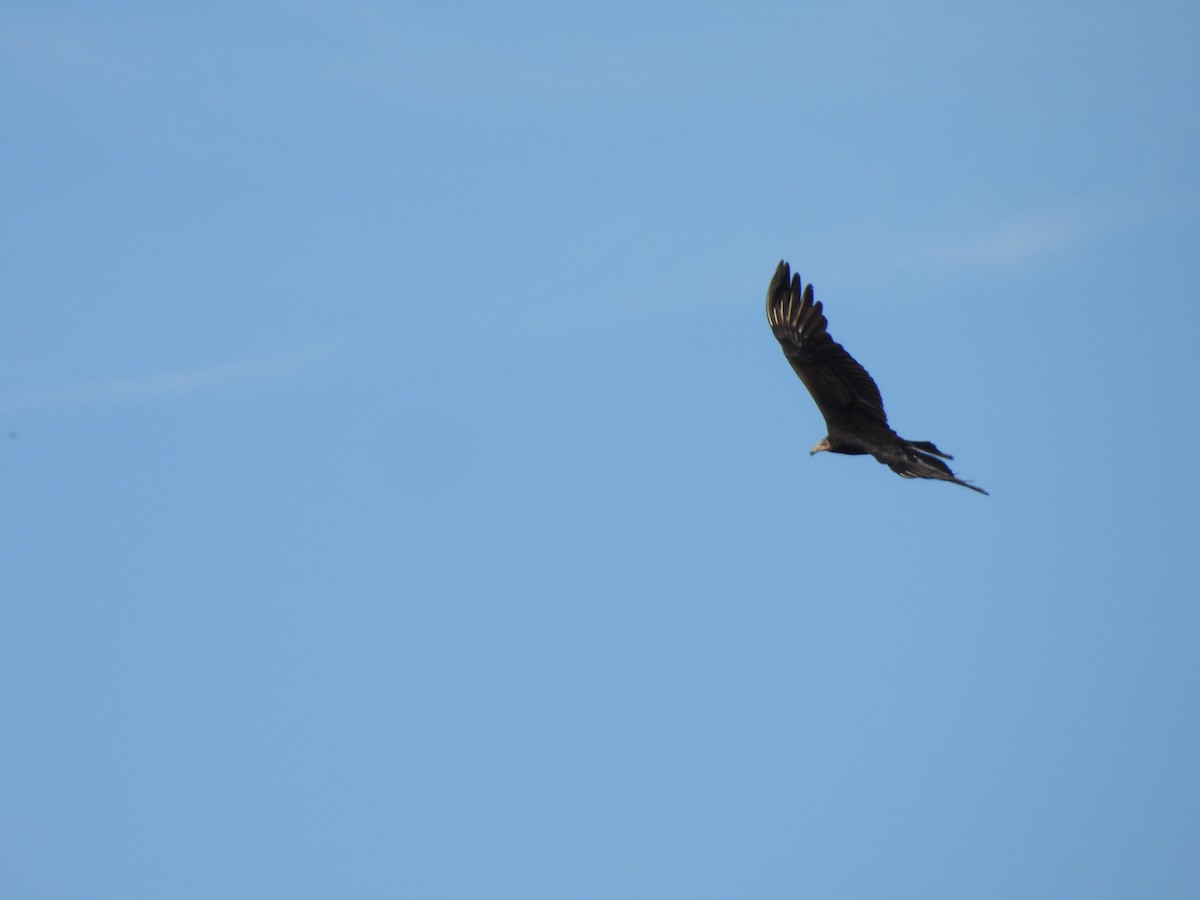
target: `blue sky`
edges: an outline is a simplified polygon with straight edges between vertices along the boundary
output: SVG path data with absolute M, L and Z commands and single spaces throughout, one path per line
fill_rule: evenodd
M 0 716 L 0 893 L 13 897 L 1194 897 L 1200 889 L 1200 680 L 1195 461 L 1200 210 L 1199 15 L 1193 4 L 406 4 L 312 1 L 193 4 L 7 3 L 0 15 L 0 97 L 5 125 L 0 326 Z M 807 454 L 825 427 L 765 325 L 763 293 L 780 257 L 817 285 L 835 336 L 875 375 L 896 430 L 954 452 L 956 470 L 992 493 L 900 479 L 871 460 Z

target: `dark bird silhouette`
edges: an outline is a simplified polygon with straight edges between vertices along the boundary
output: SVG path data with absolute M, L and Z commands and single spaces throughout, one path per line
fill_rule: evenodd
M 889 427 L 880 392 L 868 372 L 829 336 L 821 302 L 814 302 L 812 284 L 803 287 L 799 274 L 792 275 L 788 263 L 781 261 L 768 288 L 766 309 L 768 321 L 789 362 L 808 390 L 827 423 L 828 435 L 813 447 L 809 455 L 824 451 L 853 455 L 869 454 L 903 477 L 935 479 L 952 482 L 986 495 L 988 491 L 957 478 L 943 460 L 953 458 L 928 441 L 912 441 L 901 438 Z

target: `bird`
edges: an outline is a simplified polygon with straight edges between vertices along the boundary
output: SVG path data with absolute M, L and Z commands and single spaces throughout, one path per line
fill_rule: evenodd
M 798 273 L 792 274 L 788 263 L 781 260 L 770 283 L 766 303 L 767 320 L 788 361 L 806 387 L 825 420 L 829 433 L 810 450 L 810 456 L 823 451 L 851 455 L 870 455 L 903 477 L 948 481 L 987 496 L 987 490 L 958 478 L 943 460 L 954 459 L 930 442 L 902 439 L 889 425 L 878 387 L 866 370 L 828 333 L 828 325 L 821 302 L 813 300 L 813 285 L 804 286 Z

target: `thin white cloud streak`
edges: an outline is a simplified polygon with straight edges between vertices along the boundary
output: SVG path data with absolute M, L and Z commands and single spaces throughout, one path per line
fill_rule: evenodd
M 1094 208 L 1074 207 L 1022 214 L 978 231 L 957 237 L 932 240 L 905 255 L 908 265 L 961 269 L 981 269 L 1002 270 L 1015 269 L 1087 242 L 1112 228 L 1111 216 Z
M 96 35 L 87 31 L 85 22 L 79 27 L 73 27 L 69 20 L 33 18 L 27 21 L 7 20 L 0 29 L 0 50 L 11 64 L 15 64 L 29 73 L 58 73 L 94 77 L 99 74 L 115 71 L 122 66 L 121 56 L 115 48 L 105 46 Z
M 39 389 L 0 396 L 0 409 L 8 412 L 115 407 L 147 402 L 181 398 L 209 391 L 280 381 L 294 376 L 312 360 L 312 353 L 295 352 L 234 361 L 173 371 Z

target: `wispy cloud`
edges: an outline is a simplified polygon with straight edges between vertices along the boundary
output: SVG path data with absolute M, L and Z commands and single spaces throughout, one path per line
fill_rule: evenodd
M 297 351 L 168 371 L 34 389 L 0 396 L 0 411 L 23 411 L 110 407 L 185 397 L 207 391 L 267 383 L 293 377 L 314 360 L 316 353 Z
M 89 30 L 82 20 L 74 23 L 60 16 L 52 18 L 8 19 L 0 30 L 0 50 L 11 64 L 16 64 L 27 72 L 77 74 L 86 74 L 92 77 L 100 73 L 114 70 L 120 66 L 118 54 L 110 47 L 105 46 L 95 33 Z
M 1090 206 L 1073 206 L 1023 213 L 962 234 L 929 239 L 906 255 L 910 263 L 956 268 L 1016 269 L 1084 242 L 1111 228 L 1111 216 L 1101 209 Z

